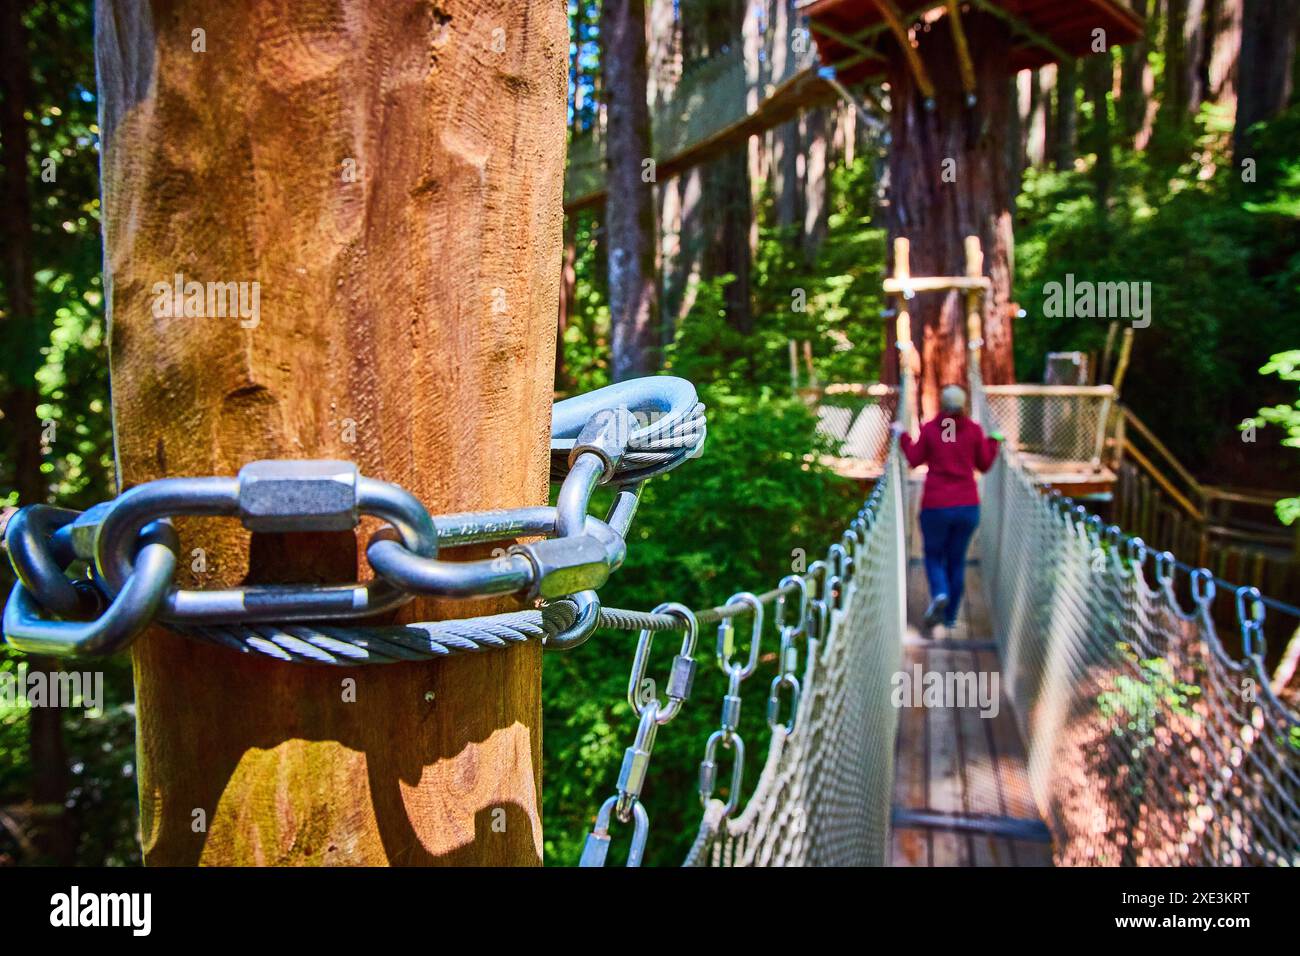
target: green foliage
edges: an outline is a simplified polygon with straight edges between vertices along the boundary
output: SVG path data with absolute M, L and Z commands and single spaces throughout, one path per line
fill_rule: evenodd
M 1169 662 L 1161 657 L 1141 659 L 1128 644 L 1119 643 L 1116 648 L 1136 669 L 1139 676 L 1118 675 L 1113 679 L 1111 688 L 1099 694 L 1097 700 L 1099 713 L 1111 723 L 1111 732 L 1117 736 L 1135 738 L 1135 745 L 1143 749 L 1155 746 L 1155 734 L 1163 715 L 1167 713 L 1189 718 L 1196 716 L 1190 706 L 1191 700 L 1201 694 L 1201 688 L 1177 679 Z
M 775 385 L 789 383 L 788 340 L 812 342 L 814 371 L 821 382 L 872 382 L 878 380 L 886 326 L 881 316 L 885 304 L 881 284 L 885 260 L 885 230 L 874 218 L 876 182 L 873 169 L 874 157 L 860 153 L 852 164 L 834 166 L 829 187 L 827 234 L 810 263 L 801 247 L 802 225 L 783 226 L 770 223 L 773 211 L 770 195 L 760 203 L 760 237 L 754 263 L 755 290 L 760 340 L 750 346 L 765 359 L 757 367 L 757 380 Z
M 1281 441 L 1283 445 L 1300 449 L 1300 396 L 1290 404 L 1280 404 L 1260 409 L 1253 423 L 1259 426 L 1273 424 L 1285 429 L 1288 436 Z M 1267 364 L 1260 369 L 1261 375 L 1276 374 L 1282 381 L 1300 383 L 1300 350 L 1290 350 L 1272 356 Z M 1278 516 L 1283 524 L 1290 525 L 1300 516 L 1300 496 L 1279 500 L 1276 506 Z
M 733 592 L 746 589 L 762 594 L 790 572 L 800 548 L 815 560 L 842 529 L 858 498 L 853 486 L 804 460 L 815 447 L 813 418 L 803 404 L 765 389 L 745 393 L 721 384 L 700 388 L 711 418 L 705 455 L 647 484 L 629 543 L 628 561 L 601 591 L 606 606 L 648 609 L 670 599 L 699 609 L 723 603 Z M 635 733 L 636 721 L 625 698 L 635 634 L 601 631 L 579 650 L 544 656 L 544 811 L 547 863 L 570 866 L 577 860 L 594 812 L 613 791 L 624 751 Z M 683 858 L 699 820 L 696 774 L 706 738 L 717 726 L 725 681 L 713 662 L 714 635 L 710 629 L 700 634 L 697 655 L 700 665 L 692 701 L 658 734 L 645 800 L 653 826 L 646 864 L 676 865 Z M 747 787 L 756 782 L 770 734 L 764 716 L 767 683 L 776 667 L 769 660 L 745 687 L 741 732 L 748 746 Z M 661 686 L 681 639 L 665 634 L 657 637 L 649 673 Z M 747 647 L 747 621 L 737 629 L 740 647 Z M 765 637 L 768 652 L 777 646 L 770 622 Z
M 1049 318 L 1042 313 L 1046 284 L 1074 274 L 1076 281 L 1151 282 L 1151 327 L 1136 331 L 1130 375 L 1124 385 L 1125 400 L 1143 419 L 1159 424 L 1162 440 L 1195 467 L 1203 467 L 1234 435 L 1234 424 L 1253 414 L 1264 396 L 1254 372 L 1266 356 L 1295 345 L 1294 315 L 1300 310 L 1300 222 L 1290 212 L 1300 200 L 1300 107 L 1261 129 L 1251 173 L 1224 155 L 1224 138 L 1211 110 L 1202 115 L 1196 157 L 1161 166 L 1145 154 L 1128 153 L 1117 163 L 1109 207 L 1099 210 L 1088 174 L 1028 171 L 1018 206 L 1015 296 L 1029 314 L 1016 325 L 1016 366 L 1021 380 L 1038 380 L 1046 350 L 1077 349 L 1100 353 L 1108 330 L 1105 319 Z M 1178 395 L 1179 416 L 1167 415 L 1171 395 Z
M 815 420 L 806 405 L 790 396 L 788 340 L 811 340 L 815 369 L 823 381 L 875 381 L 883 336 L 879 279 L 883 269 L 884 235 L 862 211 L 871 188 L 865 159 L 835 176 L 828 238 L 810 266 L 787 230 L 762 225 L 754 269 L 755 329 L 742 333 L 728 323 L 723 294 L 731 275 L 700 280 L 692 290 L 692 305 L 665 352 L 666 372 L 693 380 L 709 410 L 709 436 L 703 457 L 647 484 L 629 542 L 628 561 L 601 591 L 606 606 L 648 609 L 670 599 L 698 609 L 718 605 L 738 590 L 768 591 L 799 562 L 816 560 L 837 537 L 858 503 L 858 489 L 816 464 Z M 596 810 L 614 790 L 623 755 L 637 728 L 626 694 L 635 634 L 600 632 L 573 653 L 545 655 L 543 674 L 545 851 L 548 865 L 575 863 Z M 644 800 L 652 823 L 646 865 L 678 865 L 689 847 L 699 820 L 698 769 L 706 740 L 717 725 L 726 681 L 713 663 L 714 634 L 711 629 L 698 637 L 699 670 L 692 699 L 673 722 L 659 732 Z M 585 388 L 603 384 L 604 361 L 590 343 L 607 329 L 608 313 L 596 279 L 583 273 L 604 266 L 580 246 L 578 261 L 579 317 L 571 328 L 566 359 Z M 765 662 L 745 688 L 740 731 L 747 748 L 746 795 L 757 781 L 770 736 L 765 717 L 766 685 L 775 672 L 776 638 L 769 618 L 765 636 Z M 661 684 L 681 639 L 659 635 L 649 672 Z M 615 825 L 611 859 L 622 859 L 631 827 Z M 720 755 L 719 796 L 726 792 L 731 756 Z M 738 646 L 748 648 L 747 618 L 737 628 Z M 794 290 L 802 290 L 806 310 L 792 309 Z M 577 219 L 579 242 L 590 233 L 590 221 Z
M 608 383 L 608 368 L 610 321 L 605 266 L 602 260 L 603 252 L 597 240 L 597 235 L 602 226 L 595 212 L 588 210 L 575 215 L 571 223 L 575 253 L 574 300 L 570 309 L 568 325 L 563 334 L 563 343 L 565 390 L 580 393 Z

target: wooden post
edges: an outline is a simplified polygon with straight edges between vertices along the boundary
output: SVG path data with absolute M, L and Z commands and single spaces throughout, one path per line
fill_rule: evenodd
M 1117 363 L 1112 382 L 1116 400 L 1118 400 L 1123 382 L 1130 362 L 1134 332 L 1130 326 L 1123 331 Z
M 966 291 L 966 321 L 967 345 L 972 351 L 974 360 L 978 364 L 982 347 L 982 315 L 984 303 L 984 289 L 980 287 L 972 287 Z M 983 275 L 983 255 L 979 238 L 976 234 L 965 238 L 965 275 L 968 279 L 977 280 Z
M 910 430 L 913 424 L 913 415 L 919 413 L 919 396 L 914 395 L 917 375 L 918 355 L 912 342 L 911 319 L 906 295 L 901 292 L 896 295 L 897 305 L 894 338 L 897 347 L 898 379 L 900 385 L 899 398 L 902 408 L 899 420 Z M 910 246 L 908 238 L 899 236 L 894 239 L 894 279 L 904 287 L 910 278 Z
M 168 475 L 227 475 L 258 458 L 347 458 L 365 474 L 403 484 L 434 513 L 544 503 L 562 226 L 567 29 L 562 5 L 469 0 L 312 3 L 308 0 L 177 0 L 158 15 L 150 4 L 105 0 L 97 6 L 96 55 L 100 80 L 105 247 L 117 453 L 123 487 Z M 271 662 L 152 630 L 135 645 L 141 826 L 146 861 L 152 864 L 520 864 L 540 862 L 540 649 L 536 644 L 438 662 L 343 669 Z M 250 537 L 229 519 L 180 520 L 183 586 L 212 587 L 247 581 L 355 580 L 367 533 Z M 167 315 L 158 302 L 179 274 L 182 282 L 241 284 L 238 315 Z M 510 602 L 417 601 L 403 610 L 401 620 L 495 611 Z

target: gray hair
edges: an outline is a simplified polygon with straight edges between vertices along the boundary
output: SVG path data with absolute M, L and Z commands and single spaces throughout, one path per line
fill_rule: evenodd
M 965 391 L 958 385 L 950 385 L 943 388 L 940 394 L 940 409 L 946 412 L 957 412 L 965 409 L 967 397 Z

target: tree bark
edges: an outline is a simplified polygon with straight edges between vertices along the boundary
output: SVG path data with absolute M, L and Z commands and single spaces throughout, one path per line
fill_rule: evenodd
M 554 373 L 555 387 L 557 391 L 566 391 L 573 385 L 565 360 L 565 337 L 576 297 L 576 236 L 572 219 L 566 218 L 563 237 L 562 259 L 558 301 L 558 316 L 555 346 L 555 366 Z
M 1207 12 L 1207 26 L 1209 54 L 1207 67 L 1208 97 L 1218 105 L 1227 109 L 1231 115 L 1235 115 L 1238 77 L 1237 60 L 1241 42 L 1242 16 L 1242 0 L 1212 0 Z
M 1152 22 L 1148 17 L 1148 11 L 1151 0 L 1132 0 L 1131 6 L 1134 12 L 1145 21 L 1144 34 L 1123 49 L 1120 86 L 1120 119 L 1125 142 L 1132 144 L 1145 123 L 1149 101 L 1148 91 L 1144 88 L 1144 78 L 1149 69 L 1147 60 L 1149 47 L 1148 37 L 1152 36 Z
M 1052 147 L 1052 92 L 1055 82 L 1055 65 L 1050 65 L 1031 72 L 1029 114 L 1026 125 L 1026 159 L 1031 166 L 1040 167 L 1046 163 Z
M 258 458 L 343 458 L 357 461 L 364 474 L 402 484 L 434 513 L 545 503 L 561 225 L 568 37 L 563 5 L 486 0 L 316 2 L 312 0 L 180 0 L 161 10 L 123 0 L 105 0 L 97 8 L 96 51 L 100 79 L 105 250 L 117 454 L 123 487 L 168 475 L 227 475 Z M 433 662 L 347 669 L 278 663 L 194 642 L 155 628 L 134 645 L 142 841 L 150 864 L 525 864 L 541 861 L 539 645 Z M 182 587 L 355 579 L 366 534 L 248 535 L 235 521 L 180 520 Z M 153 287 L 180 272 L 187 281 L 260 282 L 259 319 L 158 317 Z M 402 610 L 399 621 L 496 611 L 515 601 L 417 601 Z M 205 548 L 208 573 L 193 573 L 189 554 Z M 207 52 L 193 51 L 201 28 Z
M 803 118 L 803 150 L 805 158 L 804 207 L 802 249 L 804 262 L 812 264 L 827 233 L 829 209 L 829 184 L 828 129 L 831 117 L 829 108 L 817 108 L 806 111 Z
M 1167 161 L 1181 160 L 1185 152 L 1185 137 L 1190 125 L 1189 120 L 1191 105 L 1191 74 L 1187 44 L 1188 9 L 1185 0 L 1171 0 L 1165 4 L 1166 14 L 1163 48 L 1164 58 L 1163 87 L 1160 93 L 1160 103 L 1156 116 L 1156 138 L 1154 144 L 1158 158 Z
M 607 91 L 606 163 L 608 188 L 605 206 L 607 234 L 609 304 L 611 321 L 612 376 L 617 381 L 648 374 L 658 367 L 657 350 L 659 334 L 655 263 L 654 178 L 646 179 L 644 162 L 652 158 L 648 90 L 645 0 L 604 0 L 601 15 L 602 59 Z
M 39 397 L 36 374 L 42 363 L 41 348 L 48 340 L 48 324 L 36 314 L 29 160 L 31 142 L 25 114 L 32 106 L 28 36 L 22 15 L 28 4 L 16 1 L 0 4 L 0 140 L 5 213 L 0 219 L 4 243 L 6 310 L 4 340 L 11 351 L 5 362 L 10 378 L 2 404 L 15 492 L 20 505 L 46 502 L 49 492 L 42 474 L 42 425 L 37 412 Z M 34 810 L 32 841 L 43 861 L 67 865 L 74 862 L 75 835 L 65 805 L 68 795 L 68 764 L 62 729 L 63 709 L 55 707 L 31 708 L 28 717 L 29 758 L 32 770 L 30 794 Z M 27 663 L 33 672 L 57 673 L 58 661 L 44 657 L 31 657 Z
M 1057 65 L 1056 102 L 1053 165 L 1059 171 L 1070 171 L 1073 167 L 1075 153 L 1077 129 L 1077 110 L 1076 95 L 1078 88 L 1078 67 L 1075 60 L 1067 59 Z
M 1235 157 L 1249 156 L 1251 146 L 1249 130 L 1254 124 L 1273 118 L 1284 108 L 1290 97 L 1297 11 L 1300 7 L 1300 0 L 1244 0 L 1240 54 L 1238 64 L 1238 97 L 1233 139 Z
M 1091 171 L 1098 214 L 1104 219 L 1107 215 L 1113 174 L 1111 126 L 1109 112 L 1110 93 L 1114 74 L 1111 54 L 1107 52 L 1089 57 L 1083 64 L 1085 94 L 1092 104 L 1093 112 L 1087 135 L 1086 149 L 1096 155 Z
M 737 331 L 748 334 L 753 328 L 751 281 L 751 228 L 753 221 L 748 144 L 744 143 L 703 165 L 700 171 L 700 193 L 703 200 L 697 210 L 701 246 L 701 271 L 707 279 L 729 274 L 735 278 L 725 289 L 723 298 L 728 322 Z M 729 44 L 740 41 L 746 7 L 744 0 L 696 0 L 684 8 L 684 46 L 688 57 L 702 59 L 722 53 Z
M 936 88 L 935 108 L 928 111 L 900 50 L 891 46 L 890 59 L 892 146 L 890 154 L 890 236 L 906 236 L 911 242 L 911 273 L 916 276 L 960 276 L 965 273 L 964 237 L 977 234 L 983 246 L 985 272 L 991 279 L 992 291 L 985 301 L 982 373 L 987 383 L 1006 383 L 1014 380 L 1011 327 L 1006 308 L 1011 296 L 1012 260 L 1012 224 L 1005 141 L 1010 105 L 1005 73 L 1012 39 L 1006 23 L 983 13 L 971 13 L 963 18 L 975 66 L 977 102 L 972 112 L 966 105 L 947 17 L 920 33 L 918 49 Z M 921 355 L 920 394 L 924 416 L 935 414 L 941 386 L 966 381 L 965 298 L 957 293 L 922 293 L 911 301 L 912 337 Z M 890 356 L 895 352 L 892 323 L 887 323 Z M 896 364 L 885 373 L 896 375 Z

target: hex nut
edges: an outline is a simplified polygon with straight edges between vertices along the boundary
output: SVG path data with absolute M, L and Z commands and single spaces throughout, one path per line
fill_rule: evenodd
M 604 546 L 595 538 L 586 534 L 577 536 L 544 540 L 526 545 L 516 545 L 509 549 L 510 554 L 522 554 L 532 563 L 535 575 L 533 593 L 545 598 L 557 598 L 600 587 L 609 577 L 610 570 Z
M 358 490 L 359 471 L 354 462 L 330 460 L 262 460 L 245 465 L 238 474 L 239 511 L 242 524 L 252 532 L 280 532 L 348 530 L 357 527 L 359 511 Z

